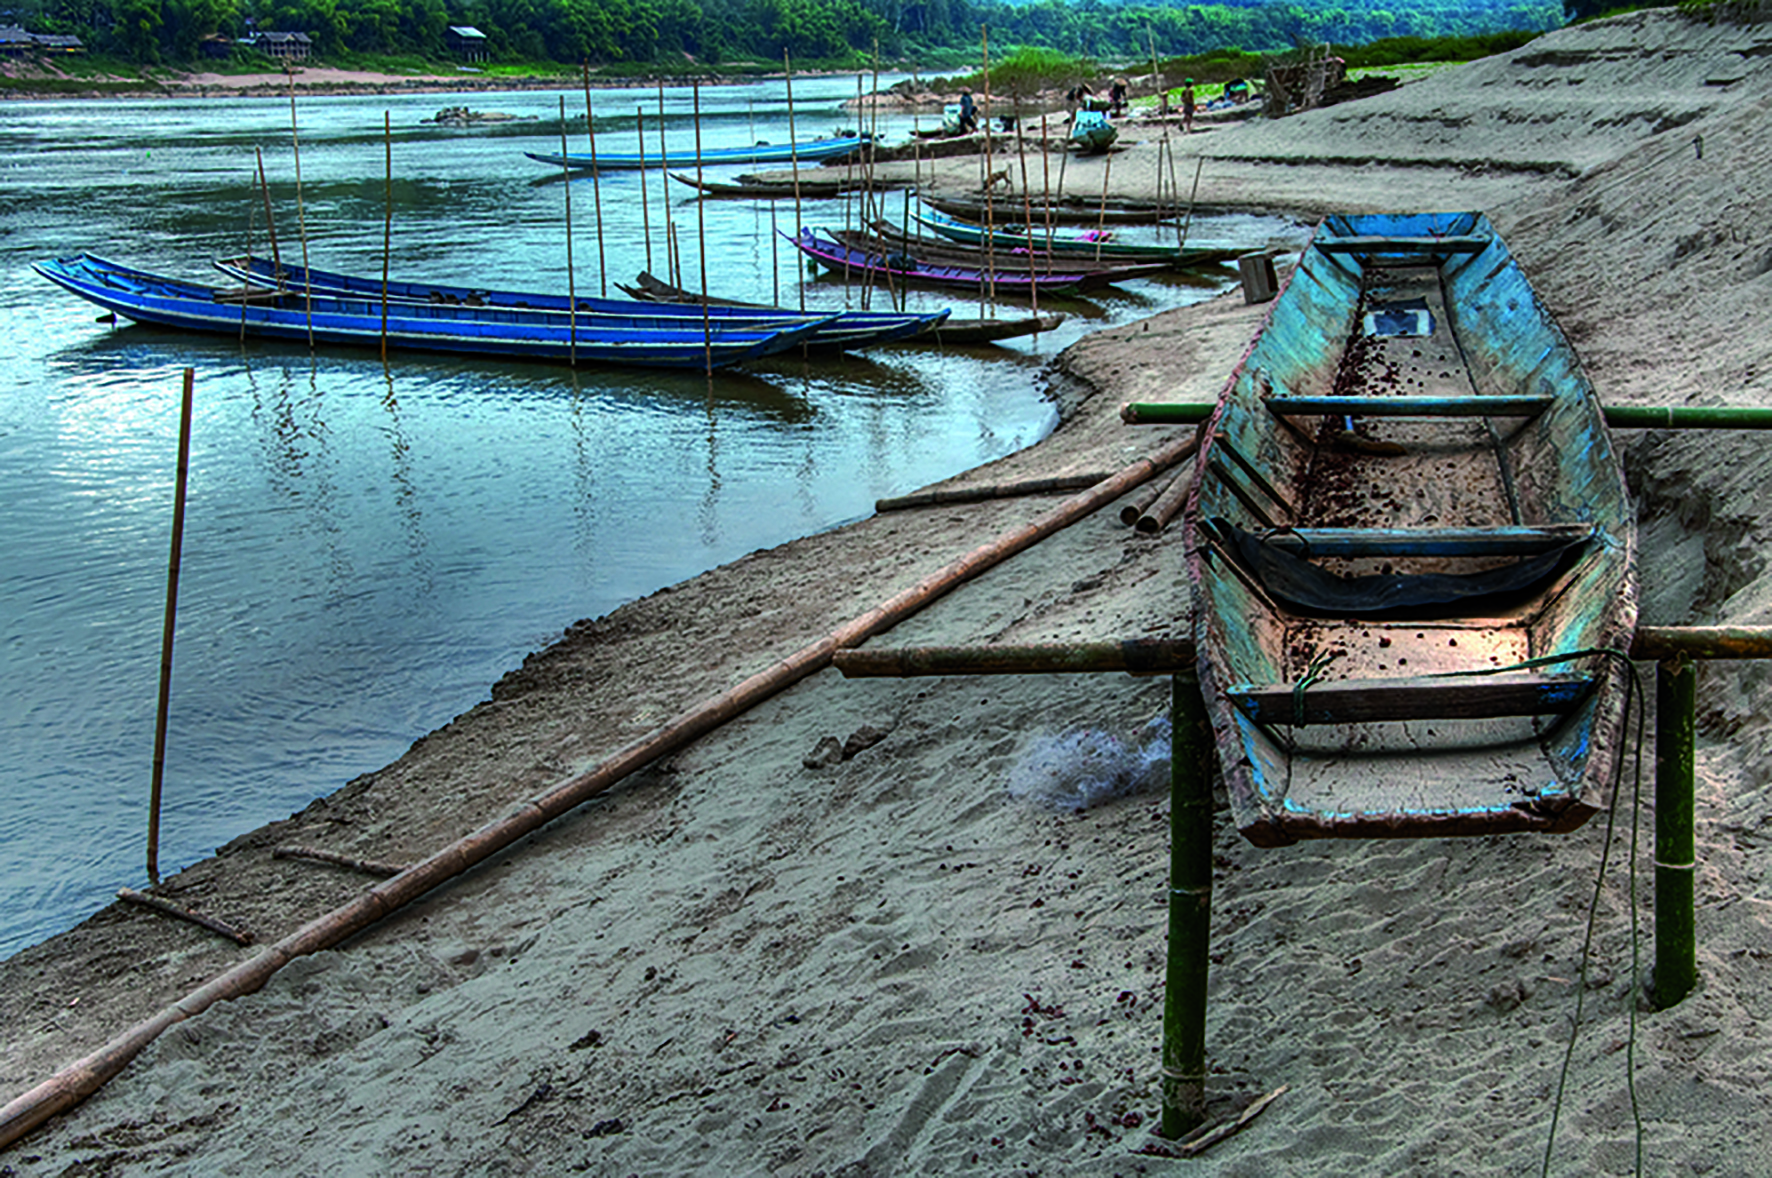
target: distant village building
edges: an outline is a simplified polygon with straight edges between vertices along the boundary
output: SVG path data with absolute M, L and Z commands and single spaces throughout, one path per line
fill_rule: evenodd
M 447 29 L 445 37 L 446 47 L 459 56 L 462 61 L 470 63 L 480 63 L 489 60 L 489 53 L 486 36 L 476 28 L 469 26 L 452 26 Z
M 0 57 L 16 58 L 35 53 L 44 54 L 68 54 L 85 52 L 85 46 L 77 36 L 62 34 L 33 34 L 18 26 L 0 26 Z
M 36 34 L 35 39 L 39 51 L 52 54 L 75 54 L 84 53 L 86 48 L 78 37 L 70 34 Z
M 284 61 L 298 61 L 308 59 L 313 45 L 307 34 L 300 32 L 282 32 L 262 31 L 254 34 L 243 42 L 251 45 L 272 58 Z

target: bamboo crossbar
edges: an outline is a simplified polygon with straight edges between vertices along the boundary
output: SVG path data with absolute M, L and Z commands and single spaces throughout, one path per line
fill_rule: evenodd
M 52 1117 L 80 1103 L 120 1072 L 165 1030 L 219 1002 L 257 992 L 288 962 L 334 947 L 503 850 L 653 762 L 685 746 L 743 712 L 830 665 L 835 652 L 890 628 L 933 600 L 1114 501 L 1176 461 L 1191 438 L 1173 441 L 1122 469 L 1111 478 L 1060 503 L 1039 518 L 983 544 L 808 645 L 727 690 L 705 700 L 586 771 L 569 778 L 351 900 L 295 930 L 250 959 L 216 977 L 0 1108 L 0 1150 Z
M 1553 399 L 1547 396 L 1508 395 L 1454 397 L 1402 396 L 1300 396 L 1276 395 L 1266 399 L 1265 406 L 1273 414 L 1283 416 L 1326 415 L 1333 416 L 1456 418 L 1470 417 L 1535 416 L 1549 407 Z
M 1602 410 L 1609 427 L 1619 429 L 1772 429 L 1772 409 L 1753 406 L 1672 407 L 1609 405 Z M 1210 417 L 1216 405 L 1205 402 L 1131 402 L 1121 405 L 1120 416 L 1125 423 L 1135 425 L 1161 425 L 1196 424 Z M 1369 414 L 1366 409 L 1344 411 Z

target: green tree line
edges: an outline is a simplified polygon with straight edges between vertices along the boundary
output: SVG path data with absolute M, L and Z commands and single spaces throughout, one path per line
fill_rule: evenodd
M 1227 48 L 1274 53 L 1308 41 L 1356 44 L 1393 37 L 1470 37 L 1511 30 L 1541 31 L 1563 23 L 1563 0 L 1416 0 L 1406 7 L 1386 0 L 1302 4 L 1252 0 L 1203 4 L 1118 2 L 1114 0 L 589 0 L 12 0 L 0 21 L 21 23 L 35 31 L 77 34 L 92 50 L 144 64 L 194 62 L 201 41 L 214 33 L 236 39 L 255 31 L 305 32 L 320 56 L 342 52 L 446 58 L 446 29 L 469 25 L 484 33 L 494 62 L 614 63 L 780 61 L 784 52 L 806 64 L 871 57 L 877 49 L 887 60 L 917 60 L 922 54 L 963 52 L 978 45 L 982 28 L 999 48 L 1026 45 L 1108 60 L 1187 56 Z

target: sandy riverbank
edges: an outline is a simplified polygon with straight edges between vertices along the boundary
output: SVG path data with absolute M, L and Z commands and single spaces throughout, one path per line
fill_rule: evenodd
M 16 1173 L 1157 1173 L 1178 1165 L 1141 1154 L 1156 1118 L 1167 827 L 1152 720 L 1166 708 L 1167 682 L 1108 677 L 847 682 L 826 671 L 802 683 L 335 950 L 295 961 L 253 997 L 217 1006 L 167 1032 L 97 1097 L 0 1155 Z M 1203 152 L 1202 204 L 1288 210 L 1479 207 L 1488 211 L 1579 349 L 1604 400 L 1622 403 L 1772 403 L 1772 241 L 1762 212 L 1772 187 L 1772 28 L 1710 28 L 1665 12 L 1616 17 L 1370 100 L 1277 122 L 1218 128 L 1180 141 L 1180 174 Z M 1217 1175 L 1535 1171 L 1543 1156 L 1605 825 L 1562 837 L 1248 847 L 1219 815 L 1209 1049 L 1211 1111 L 1225 1116 L 1284 1083 L 1291 1088 L 1248 1130 L 1195 1167 Z M 270 859 L 288 841 L 386 861 L 421 858 L 1053 504 L 1022 500 L 885 515 L 749 557 L 573 629 L 396 762 L 167 881 L 166 893 L 275 939 L 360 892 L 362 876 Z M 1625 1069 L 1634 1054 L 1648 1173 L 1756 1173 L 1772 1164 L 1766 1116 L 1772 1013 L 1772 671 L 1714 664 L 1700 673 L 1699 990 L 1676 1009 L 1631 1020 L 1630 895 L 1620 869 L 1603 886 L 1585 1016 L 1562 1108 L 1554 1173 L 1630 1173 L 1634 1130 Z M 1632 489 L 1639 496 L 1646 622 L 1772 622 L 1772 437 L 1691 434 L 1627 438 Z M 252 953 L 120 907 L 0 965 L 0 1089 L 9 1097 Z M 978 579 L 891 631 L 890 644 L 1136 637 L 1187 629 L 1178 535 L 1138 539 L 1104 511 Z M 1068 418 L 1051 440 L 958 481 L 1117 468 L 1167 437 L 1119 425 L 1121 400 L 1212 398 L 1261 318 L 1235 296 L 1089 337 L 1065 354 L 1053 379 Z M 1111 192 L 1154 196 L 1156 155 L 1150 139 L 1111 159 Z M 1109 777 L 1126 791 L 1077 813 L 1042 800 Z M 948 184 L 976 183 L 976 161 L 943 161 Z

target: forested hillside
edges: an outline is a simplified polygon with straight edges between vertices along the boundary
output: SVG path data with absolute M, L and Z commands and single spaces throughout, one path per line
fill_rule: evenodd
M 805 63 L 881 53 L 890 60 L 978 44 L 982 26 L 996 46 L 1033 45 L 1107 60 L 1196 54 L 1223 47 L 1269 53 L 1307 42 L 1354 44 L 1389 36 L 1461 36 L 1516 29 L 1543 30 L 1562 24 L 1562 0 L 1418 0 L 1407 5 L 1378 0 L 1304 4 L 1249 0 L 1204 4 L 1058 0 L 652 0 L 15 0 L 0 16 L 37 32 L 76 34 L 93 50 L 145 64 L 193 62 L 202 39 L 214 33 L 236 39 L 255 31 L 306 32 L 318 53 L 414 54 L 443 59 L 447 28 L 472 25 L 487 36 L 494 62 L 524 60 L 603 64 L 693 59 L 711 64 L 747 59 L 778 62 L 784 52 Z

